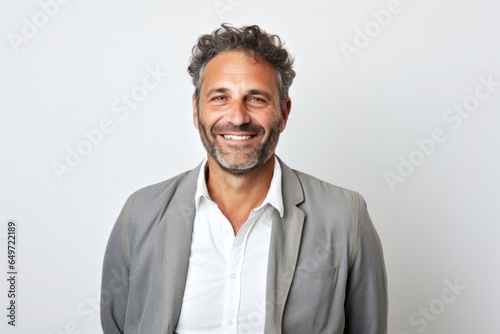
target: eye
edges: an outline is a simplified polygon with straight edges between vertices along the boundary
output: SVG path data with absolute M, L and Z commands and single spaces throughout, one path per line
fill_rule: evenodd
M 254 104 L 267 104 L 267 101 L 264 99 L 260 97 L 252 96 L 247 99 L 248 102 Z
M 247 98 L 247 104 L 249 107 L 258 108 L 263 108 L 269 105 L 268 101 L 265 98 L 257 96 L 252 96 Z
M 227 103 L 228 99 L 228 97 L 224 95 L 216 95 L 212 97 L 211 97 L 209 101 L 214 105 L 223 105 Z

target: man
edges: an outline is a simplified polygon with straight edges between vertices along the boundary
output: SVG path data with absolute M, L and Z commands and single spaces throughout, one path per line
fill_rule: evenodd
M 200 166 L 161 183 L 139 190 L 128 199 L 112 231 L 105 254 L 102 284 L 101 317 L 104 333 L 179 333 L 293 333 L 307 334 L 324 333 L 386 333 L 387 299 L 385 271 L 381 245 L 367 212 L 365 202 L 359 194 L 326 183 L 308 175 L 292 170 L 274 154 L 280 133 L 285 129 L 291 108 L 288 90 L 294 78 L 293 61 L 278 37 L 266 33 L 256 26 L 237 28 L 223 25 L 209 35 L 201 36 L 194 48 L 189 69 L 195 88 L 192 100 L 194 124 L 208 153 Z

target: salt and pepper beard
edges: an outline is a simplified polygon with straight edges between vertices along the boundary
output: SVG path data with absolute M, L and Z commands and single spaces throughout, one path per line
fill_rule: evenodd
M 282 119 L 282 115 L 278 118 L 274 124 L 270 127 L 268 136 L 242 163 L 238 163 L 227 161 L 221 149 L 218 145 L 216 140 L 219 133 L 230 132 L 234 133 L 243 132 L 251 132 L 260 135 L 265 134 L 265 130 L 262 126 L 250 123 L 239 126 L 230 124 L 222 125 L 215 124 L 212 128 L 210 132 L 212 136 L 213 140 L 209 139 L 207 130 L 198 110 L 198 127 L 200 134 L 201 140 L 207 152 L 217 163 L 222 169 L 230 173 L 239 175 L 252 173 L 260 168 L 272 155 L 275 151 L 278 141 L 280 133 L 280 126 Z M 239 154 L 237 151 L 235 154 Z

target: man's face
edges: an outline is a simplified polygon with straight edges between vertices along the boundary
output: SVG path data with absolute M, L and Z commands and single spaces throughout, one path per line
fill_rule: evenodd
M 285 128 L 291 105 L 290 99 L 286 104 L 284 110 L 280 111 L 279 91 L 276 80 L 275 69 L 269 64 L 240 52 L 226 52 L 216 56 L 206 65 L 199 94 L 199 110 L 193 95 L 193 116 L 195 127 L 199 129 L 203 144 L 209 155 L 222 169 L 235 174 L 243 174 L 256 170 L 273 156 L 280 134 Z

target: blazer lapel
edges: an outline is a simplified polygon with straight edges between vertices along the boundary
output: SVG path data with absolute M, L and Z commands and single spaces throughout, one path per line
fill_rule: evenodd
M 195 214 L 195 205 L 194 201 L 197 181 L 200 165 L 196 169 L 189 171 L 179 185 L 164 215 L 166 230 L 163 267 L 164 273 L 164 283 L 165 293 L 164 328 L 163 333 L 173 333 L 179 319 L 187 275 L 191 247 L 192 233 Z
M 286 301 L 292 282 L 298 257 L 305 213 L 296 206 L 304 200 L 303 193 L 299 180 L 293 171 L 279 159 L 282 171 L 282 191 L 284 207 L 284 217 L 280 218 L 278 211 L 274 209 L 268 265 L 266 295 L 266 312 L 265 333 L 273 334 L 282 333 L 282 322 L 284 309 Z

